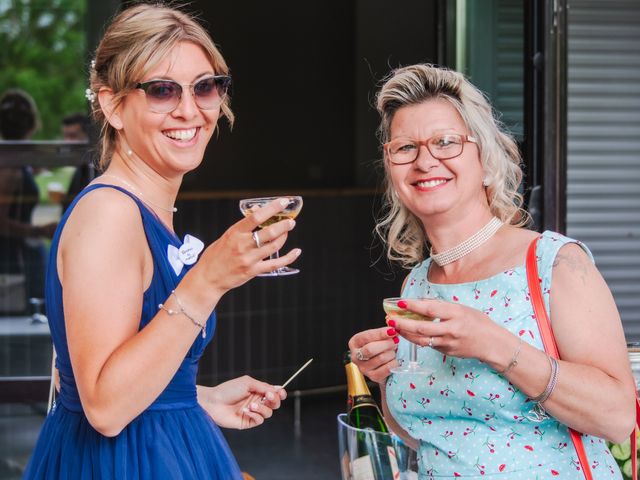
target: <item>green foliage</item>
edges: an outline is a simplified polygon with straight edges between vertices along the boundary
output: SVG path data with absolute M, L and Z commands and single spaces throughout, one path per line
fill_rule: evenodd
M 28 92 L 34 99 L 40 112 L 42 128 L 33 139 L 49 139 L 60 138 L 62 118 L 69 113 L 89 111 L 84 94 L 87 84 L 85 21 L 86 0 L 0 0 L 0 85 L 0 94 L 9 88 L 19 88 Z

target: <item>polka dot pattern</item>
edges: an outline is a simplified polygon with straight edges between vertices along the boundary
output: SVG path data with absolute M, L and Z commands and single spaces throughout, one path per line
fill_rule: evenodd
M 427 347 L 418 347 L 418 360 L 433 373 L 425 375 L 393 374 L 387 379 L 386 398 L 391 413 L 405 430 L 420 441 L 419 456 L 421 479 L 444 478 L 475 478 L 498 477 L 512 480 L 579 479 L 585 478 L 566 427 L 551 417 L 539 423 L 532 421 L 530 411 L 534 405 L 516 387 L 490 367 L 477 360 L 449 357 Z M 530 300 L 524 265 L 476 282 L 457 284 L 433 284 L 426 280 L 430 259 L 413 268 L 402 296 L 415 297 L 427 295 L 476 308 L 539 350 L 543 348 Z M 584 245 L 557 233 L 545 232 L 538 243 L 537 256 L 543 294 L 548 309 L 553 261 L 559 249 L 569 242 L 578 243 L 591 255 Z M 621 474 L 603 439 L 585 435 L 583 440 L 594 479 L 622 479 Z M 409 343 L 401 338 L 398 348 L 398 357 L 401 362 L 409 361 Z

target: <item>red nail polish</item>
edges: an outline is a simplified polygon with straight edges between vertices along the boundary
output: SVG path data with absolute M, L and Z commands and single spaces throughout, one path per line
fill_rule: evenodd
M 387 321 L 387 325 L 390 327 L 396 327 L 396 322 L 393 320 L 391 319 Z
M 403 309 L 407 307 L 407 305 L 406 301 L 402 300 L 401 300 L 397 302 L 397 306 L 400 308 L 404 308 Z
M 388 336 L 395 336 L 396 334 L 396 332 L 394 328 L 389 328 L 386 332 Z
M 399 339 L 396 335 L 396 337 L 393 337 L 393 340 L 394 344 L 398 344 L 399 343 Z

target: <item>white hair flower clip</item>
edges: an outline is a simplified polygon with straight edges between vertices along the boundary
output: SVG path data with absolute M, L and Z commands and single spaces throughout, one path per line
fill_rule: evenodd
M 88 87 L 85 91 L 85 98 L 92 104 L 94 103 L 96 96 L 94 92 L 89 88 Z

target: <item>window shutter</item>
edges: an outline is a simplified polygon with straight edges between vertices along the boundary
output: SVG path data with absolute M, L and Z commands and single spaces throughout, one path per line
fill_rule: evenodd
M 567 235 L 583 241 L 591 248 L 599 268 L 613 292 L 623 323 L 628 342 L 640 340 L 640 3 L 636 0 L 572 0 L 568 13 L 568 110 Z

